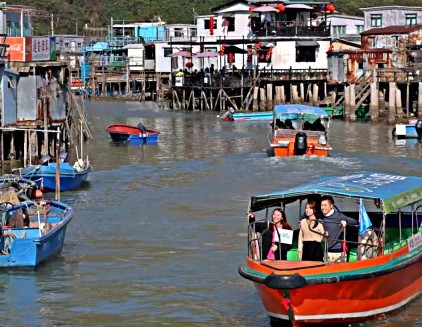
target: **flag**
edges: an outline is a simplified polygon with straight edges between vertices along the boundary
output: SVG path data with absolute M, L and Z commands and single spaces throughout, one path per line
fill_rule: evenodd
M 372 223 L 368 215 L 363 202 L 361 198 L 360 200 L 359 213 L 359 235 L 363 235 L 363 234 L 368 228 L 372 226 Z

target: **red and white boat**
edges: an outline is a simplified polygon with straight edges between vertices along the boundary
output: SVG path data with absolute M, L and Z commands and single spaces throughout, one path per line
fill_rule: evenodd
M 281 206 L 287 212 L 300 214 L 304 209 L 305 203 L 310 197 L 314 199 L 319 195 L 331 195 L 340 211 L 357 220 L 359 226 L 347 228 L 344 243 L 342 261 L 337 263 L 306 261 L 299 261 L 297 253 L 297 239 L 293 238 L 293 247 L 288 254 L 287 260 L 274 260 L 262 259 L 262 235 L 255 233 L 254 222 L 249 225 L 248 241 L 249 243 L 247 261 L 239 267 L 239 274 L 253 283 L 271 320 L 281 320 L 290 321 L 294 327 L 310 324 L 331 324 L 360 322 L 395 312 L 414 299 L 422 293 L 422 177 L 367 172 L 348 176 L 326 177 L 288 190 L 251 197 L 250 210 L 255 212 Z M 287 215 L 292 226 L 296 226 L 291 213 Z M 358 229 L 364 231 L 363 235 L 358 233 Z

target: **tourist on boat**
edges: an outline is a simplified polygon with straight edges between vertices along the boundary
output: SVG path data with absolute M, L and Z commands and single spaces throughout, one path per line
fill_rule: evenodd
M 285 122 L 286 129 L 293 129 L 293 130 L 295 129 L 293 125 L 291 120 L 290 119 L 286 119 Z
M 319 118 L 317 119 L 316 119 L 312 125 L 312 130 L 316 131 L 320 131 L 325 132 L 326 130 L 325 126 L 321 123 L 321 119 Z
M 303 130 L 312 130 L 312 125 L 309 121 L 305 121 L 303 126 Z
M 334 200 L 332 196 L 328 195 L 321 196 L 321 210 L 324 216 L 323 222 L 327 237 L 328 247 L 328 262 L 341 262 L 342 254 L 346 250 L 342 247 L 345 246 L 343 243 L 345 229 L 347 224 L 353 225 L 357 224 L 356 220 L 345 215 L 337 210 L 334 206 Z
M 286 127 L 285 123 L 278 118 L 277 118 L 275 122 L 276 129 L 285 129 Z
M 285 213 L 279 208 L 275 208 L 273 211 L 272 218 L 272 222 L 264 221 L 255 223 L 255 232 L 262 233 L 262 247 L 263 259 L 280 260 L 287 260 L 287 252 L 291 249 L 292 245 L 287 243 L 282 243 L 285 241 L 282 237 L 283 230 L 287 230 L 291 231 L 292 228 L 287 221 Z M 255 216 L 252 212 L 248 214 L 249 223 L 255 222 Z
M 306 218 L 300 221 L 300 227 L 298 243 L 298 248 L 299 260 L 308 261 L 323 261 L 323 252 L 321 244 L 322 239 L 325 232 L 323 225 L 316 220 L 322 215 L 317 212 L 318 208 L 316 201 L 311 200 L 307 202 L 305 209 L 305 214 Z

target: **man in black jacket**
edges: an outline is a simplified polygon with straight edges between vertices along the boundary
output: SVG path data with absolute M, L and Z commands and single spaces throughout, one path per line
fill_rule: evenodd
M 333 196 L 325 195 L 321 197 L 321 210 L 324 215 L 324 227 L 326 231 L 328 237 L 327 241 L 328 249 L 328 262 L 340 262 L 341 260 L 343 250 L 342 246 L 342 242 L 344 235 L 345 229 L 347 224 L 357 224 L 356 220 L 345 215 L 337 210 L 334 206 L 334 201 L 332 197 Z

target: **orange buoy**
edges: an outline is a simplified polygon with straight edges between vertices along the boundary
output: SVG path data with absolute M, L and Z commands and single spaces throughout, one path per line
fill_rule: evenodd
M 34 192 L 34 198 L 38 199 L 43 198 L 43 194 L 41 190 L 40 189 L 36 189 Z

